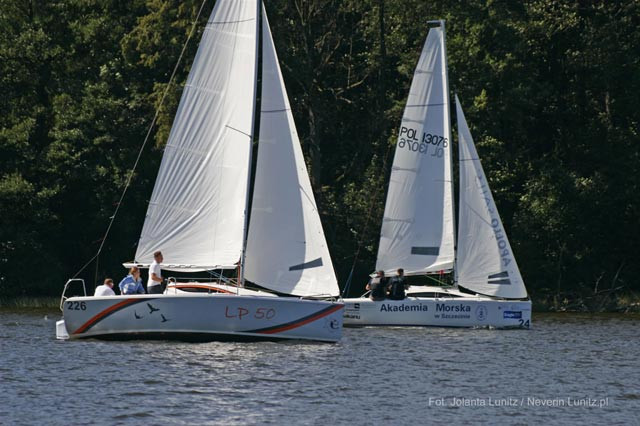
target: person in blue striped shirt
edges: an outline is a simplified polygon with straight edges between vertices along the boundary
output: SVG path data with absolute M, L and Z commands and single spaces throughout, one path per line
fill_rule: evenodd
M 136 267 L 132 267 L 129 272 L 130 272 L 119 284 L 120 291 L 122 295 L 143 294 L 145 293 L 144 287 L 143 287 L 139 269 Z

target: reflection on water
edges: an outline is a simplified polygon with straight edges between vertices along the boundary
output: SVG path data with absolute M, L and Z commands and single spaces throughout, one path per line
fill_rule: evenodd
M 640 416 L 640 388 L 637 371 L 640 343 L 637 339 L 640 316 L 536 315 L 532 331 L 510 331 L 425 328 L 345 329 L 343 340 L 336 344 L 293 342 L 219 343 L 56 341 L 54 326 L 59 316 L 54 312 L 20 313 L 0 312 L 0 393 L 5 397 L 0 407 L 0 424 L 176 424 L 257 423 L 338 424 L 466 422 L 498 424 L 601 422 L 608 424 L 633 424 Z

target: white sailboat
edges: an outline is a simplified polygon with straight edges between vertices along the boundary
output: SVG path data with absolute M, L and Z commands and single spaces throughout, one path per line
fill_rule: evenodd
M 435 21 L 440 25 L 430 29 L 414 76 L 402 121 L 391 174 L 381 233 L 376 269 L 385 271 L 387 277 L 397 275 L 397 269 L 403 268 L 406 276 L 424 276 L 428 274 L 454 272 L 455 286 L 411 285 L 404 300 L 371 301 L 366 293 L 359 298 L 345 299 L 345 325 L 393 325 L 471 327 L 477 326 L 529 328 L 531 324 L 531 304 L 492 196 L 459 102 L 456 98 L 459 137 L 460 195 L 457 259 L 454 246 L 455 234 L 452 169 L 452 155 L 444 21 Z
M 187 272 L 240 269 L 237 282 L 173 282 L 162 295 L 94 297 L 63 297 L 64 326 L 58 325 L 71 338 L 101 337 L 130 338 L 231 339 L 304 339 L 335 342 L 341 338 L 343 304 L 332 299 L 339 291 L 303 157 L 265 11 L 259 0 L 218 0 L 206 27 L 183 93 L 164 154 L 143 227 L 134 261 L 124 266 L 149 267 L 155 251 L 161 249 L 168 261 L 161 266 L 163 271 Z M 262 79 L 258 152 L 250 220 L 248 216 L 251 158 L 257 88 L 258 46 L 262 42 Z M 272 293 L 244 288 L 245 278 L 261 287 L 294 297 L 278 297 Z

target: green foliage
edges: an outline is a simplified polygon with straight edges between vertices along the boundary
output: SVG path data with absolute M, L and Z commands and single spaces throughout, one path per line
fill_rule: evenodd
M 640 239 L 640 157 L 637 94 L 640 90 L 640 3 L 631 0 L 616 2 L 470 0 L 466 2 L 446 0 L 272 0 L 265 3 L 287 88 L 337 272 L 343 284 L 358 253 L 354 278 L 355 293 L 374 264 L 388 178 L 398 127 L 415 67 L 427 33 L 427 20 L 446 18 L 450 87 L 459 94 L 527 286 L 536 299 L 582 295 L 619 287 L 638 291 L 639 262 L 634 259 Z M 119 264 L 133 254 L 158 164 L 199 39 L 214 2 L 208 1 L 165 103 L 159 103 L 200 5 L 200 0 L 0 1 L 0 243 L 0 292 L 6 296 L 58 292 L 65 280 L 96 252 L 157 106 L 161 108 L 156 128 L 100 259 L 98 276 L 122 273 Z M 37 262 L 39 274 L 30 277 L 29 266 Z M 95 270 L 84 276 L 92 283 Z

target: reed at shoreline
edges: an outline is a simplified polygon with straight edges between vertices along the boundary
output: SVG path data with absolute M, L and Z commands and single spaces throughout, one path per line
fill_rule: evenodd
M 18 296 L 20 297 L 4 298 L 0 298 L 0 309 L 58 309 L 61 300 L 57 297 L 49 297 L 43 296 L 39 297 L 25 296 Z

